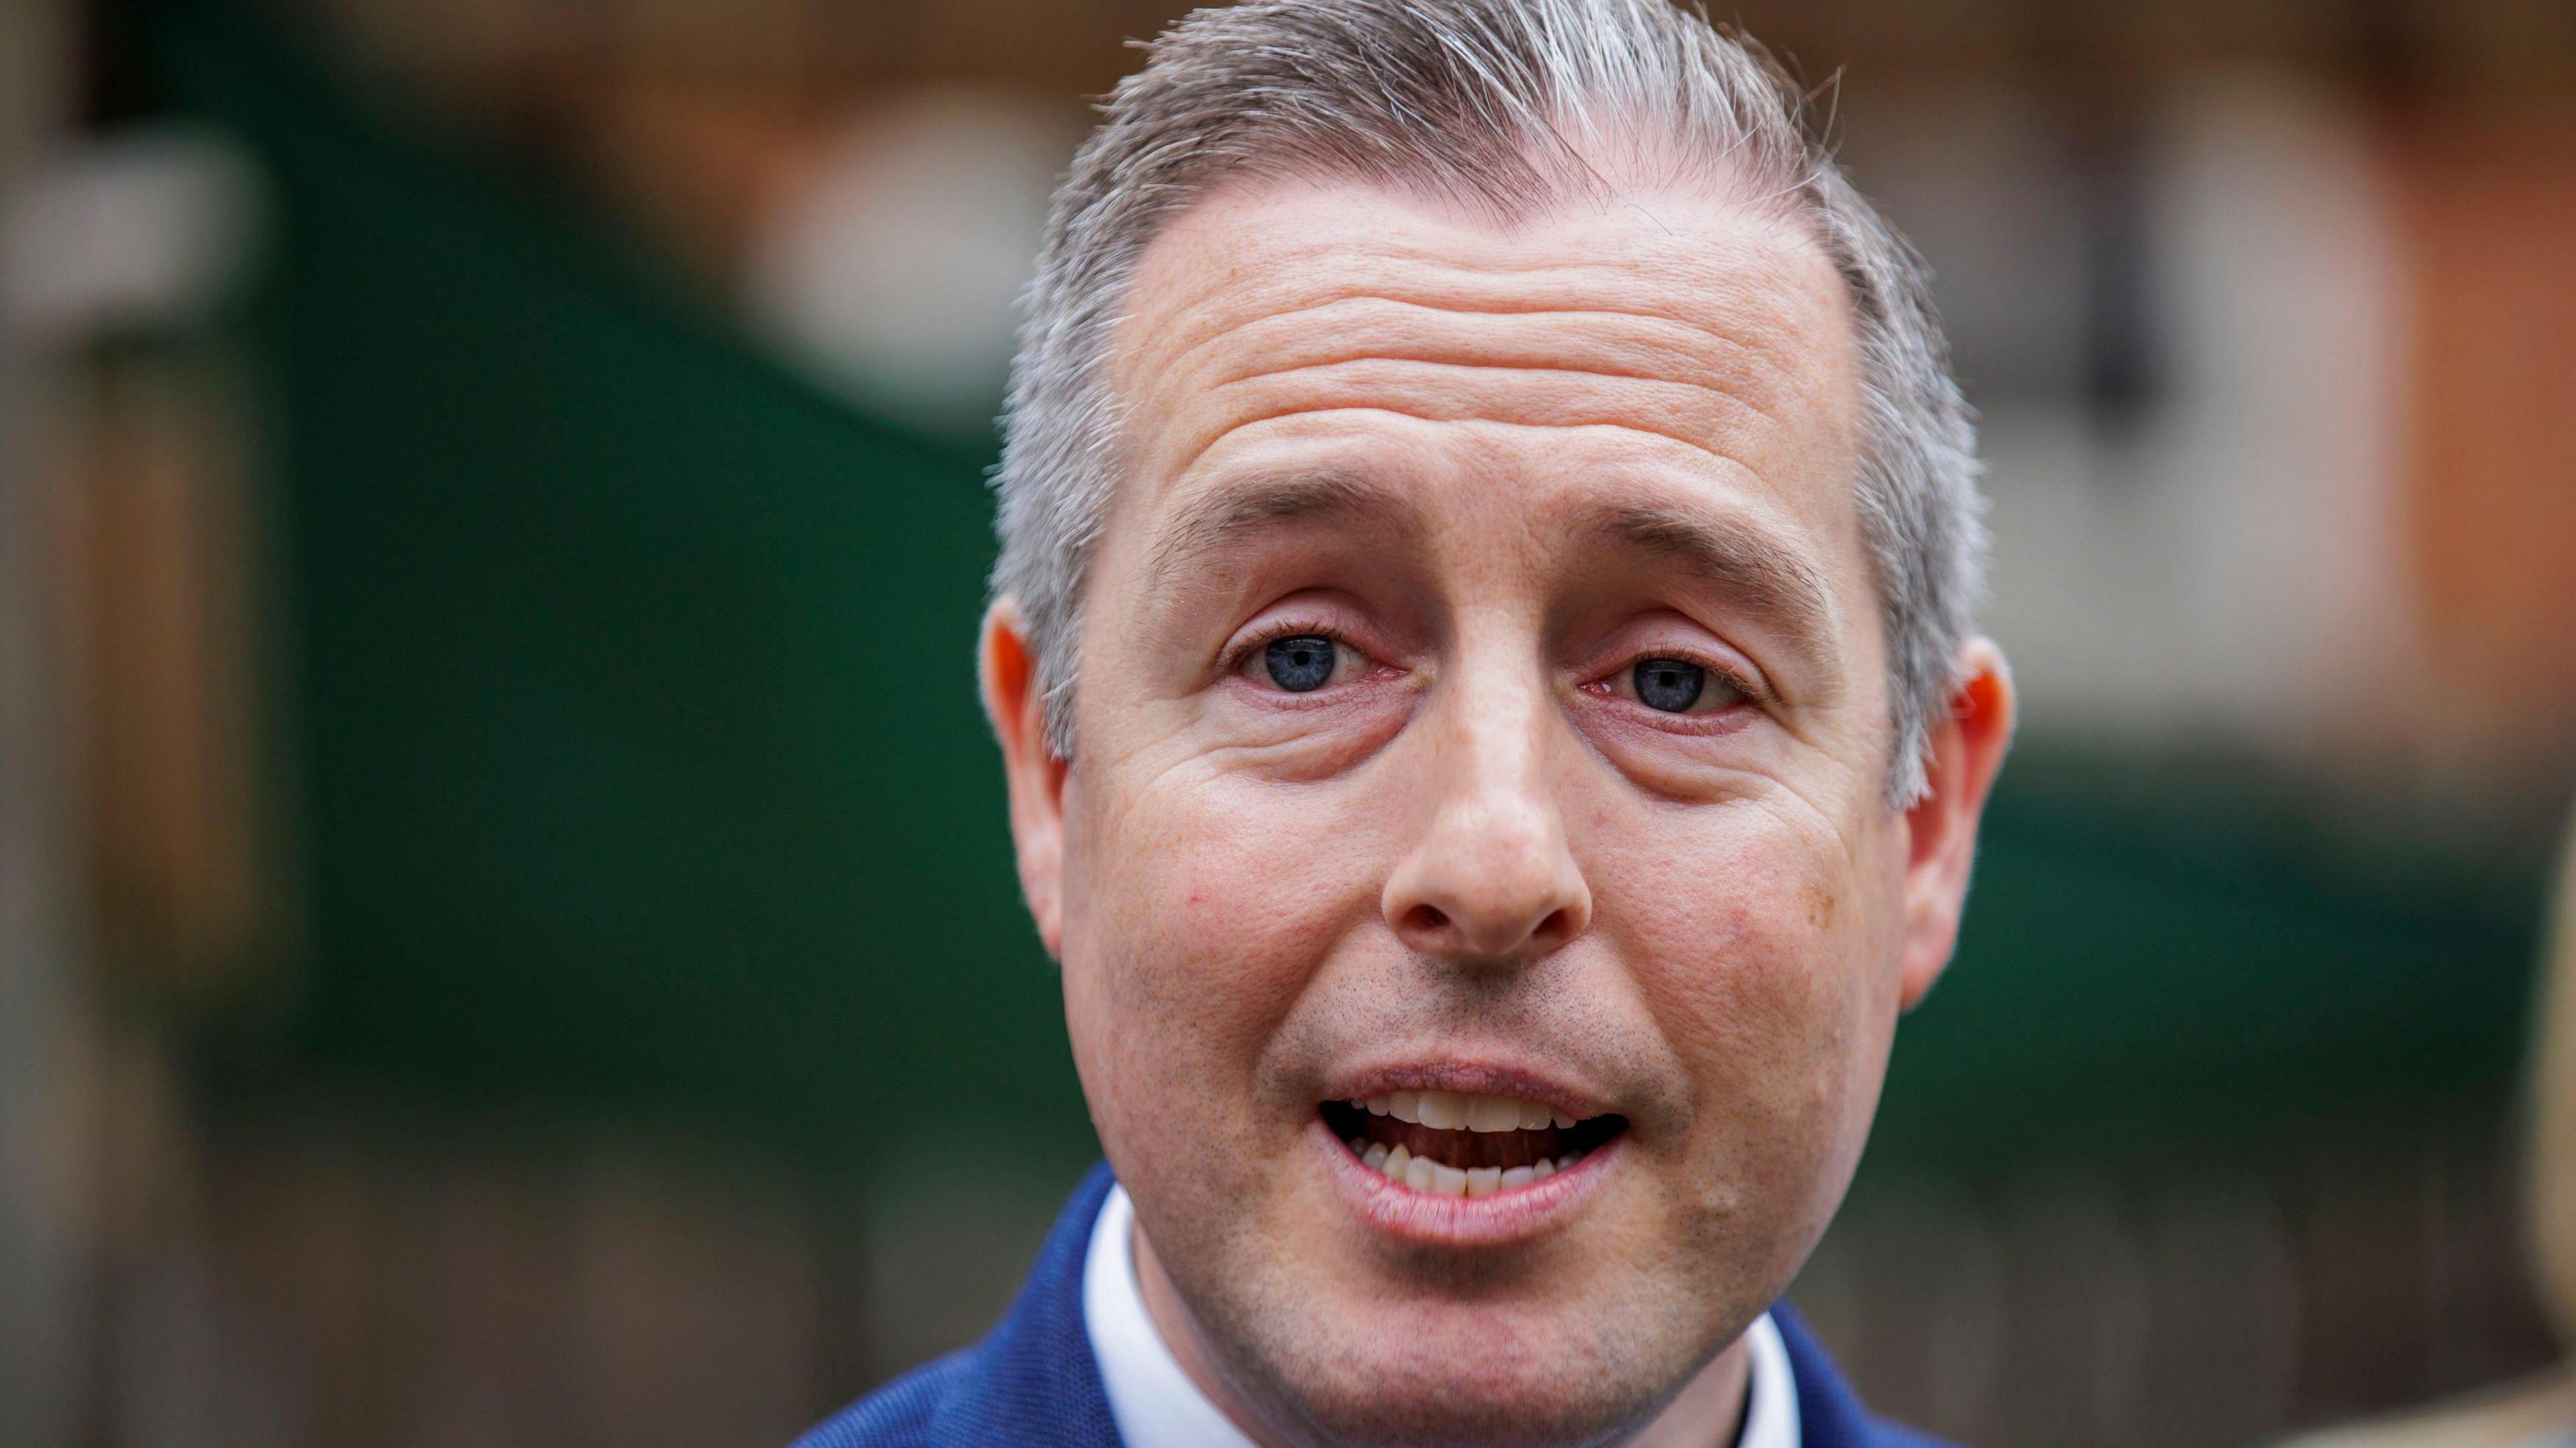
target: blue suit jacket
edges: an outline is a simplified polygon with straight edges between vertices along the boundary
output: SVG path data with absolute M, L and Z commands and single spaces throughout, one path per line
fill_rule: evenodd
M 1112 1180 L 1105 1164 L 1092 1172 L 1061 1213 L 1013 1307 L 982 1343 L 912 1372 L 839 1413 L 802 1438 L 796 1448 L 994 1448 L 998 1445 L 1061 1448 L 1122 1448 L 1083 1319 L 1082 1277 L 1090 1233 Z M 1784 1305 L 1772 1310 L 1794 1366 L 1804 1448 L 1942 1448 L 1933 1440 L 1869 1417 L 1793 1312 Z

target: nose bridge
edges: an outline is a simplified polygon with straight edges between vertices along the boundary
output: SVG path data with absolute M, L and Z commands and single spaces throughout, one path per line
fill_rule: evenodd
M 1452 825 L 1497 851 L 1540 845 L 1542 835 L 1562 846 L 1562 827 L 1548 774 L 1549 734 L 1557 722 L 1555 706 L 1535 668 L 1517 667 L 1506 657 L 1462 661 L 1451 697 L 1445 700 L 1448 741 L 1437 828 Z
M 1487 959 L 1542 953 L 1581 932 L 1589 919 L 1589 894 L 1572 854 L 1556 774 L 1564 722 L 1535 651 L 1488 638 L 1485 648 L 1461 648 L 1436 704 L 1435 796 L 1421 839 L 1389 883 L 1386 902 L 1388 920 L 1417 948 Z

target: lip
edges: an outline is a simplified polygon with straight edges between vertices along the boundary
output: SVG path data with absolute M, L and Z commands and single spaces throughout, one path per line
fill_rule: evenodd
M 1324 1100 L 1357 1101 L 1399 1090 L 1437 1090 L 1468 1094 L 1509 1096 L 1539 1104 L 1581 1120 L 1612 1113 L 1616 1108 L 1575 1089 L 1528 1070 L 1504 1065 L 1469 1063 L 1427 1063 L 1379 1068 L 1336 1080 Z
M 1565 1228 L 1623 1158 L 1628 1139 L 1625 1131 L 1586 1153 L 1573 1165 L 1539 1182 L 1484 1197 L 1452 1197 L 1420 1191 L 1398 1183 L 1360 1162 L 1319 1116 L 1308 1125 L 1307 1137 L 1324 1156 L 1326 1169 L 1339 1195 L 1371 1231 L 1407 1244 L 1458 1249 L 1499 1247 L 1525 1242 Z

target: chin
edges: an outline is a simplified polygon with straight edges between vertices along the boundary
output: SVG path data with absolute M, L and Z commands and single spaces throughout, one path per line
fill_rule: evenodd
M 1468 1444 L 1515 1448 L 1591 1443 L 1614 1438 L 1654 1415 L 1700 1364 L 1701 1358 L 1672 1352 L 1675 1343 L 1716 1335 L 1714 1325 L 1662 1323 L 1659 1330 L 1639 1321 L 1650 1313 L 1544 1313 L 1475 1300 L 1409 1308 L 1371 1305 L 1302 1316 L 1313 1331 L 1278 1331 L 1286 1320 L 1273 1314 L 1240 1350 L 1269 1366 L 1257 1374 L 1274 1400 L 1326 1442 L 1412 1448 Z
M 1460 1402 L 1444 1403 L 1416 1402 L 1355 1404 L 1351 1411 L 1332 1416 L 1318 1414 L 1314 1420 L 1323 1439 L 1332 1443 L 1390 1448 L 1555 1448 L 1618 1441 L 1627 1429 L 1631 1415 L 1579 1414 L 1575 1406 L 1553 1401 L 1533 1411 L 1515 1411 L 1499 1406 Z

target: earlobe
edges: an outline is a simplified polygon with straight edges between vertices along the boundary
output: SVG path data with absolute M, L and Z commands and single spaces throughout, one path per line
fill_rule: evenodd
M 1966 898 L 1982 812 L 2010 742 L 2017 705 L 2008 664 L 1993 641 L 1978 636 L 1961 647 L 1945 717 L 1935 722 L 1926 741 L 1927 794 L 1907 812 L 1906 933 L 1901 962 L 1900 1003 L 1909 1011 L 1929 993 L 1951 959 Z
M 996 599 L 986 612 L 979 639 L 978 670 L 982 700 L 1002 753 L 1008 791 L 1010 823 L 1024 898 L 1049 956 L 1060 956 L 1064 764 L 1047 742 L 1044 686 L 1034 648 L 1016 601 L 1007 596 Z

